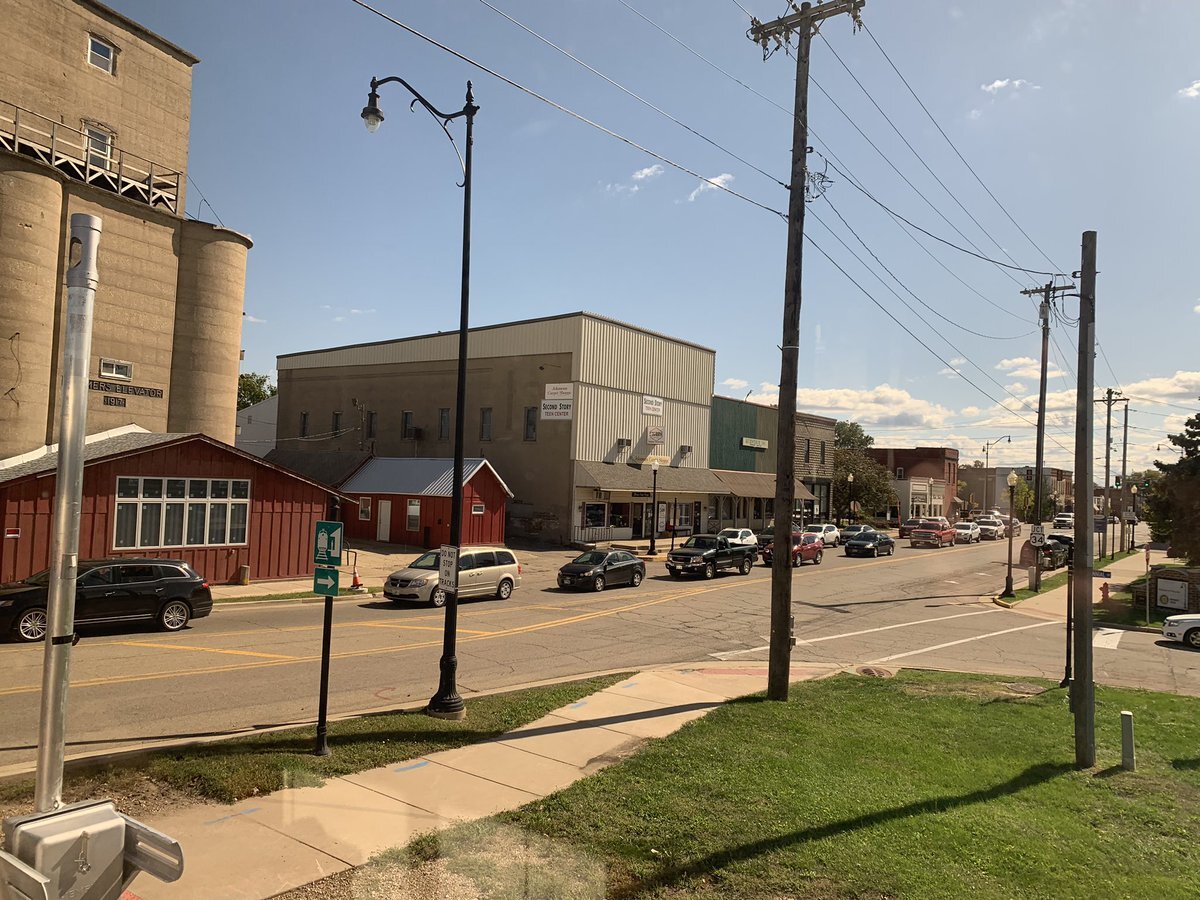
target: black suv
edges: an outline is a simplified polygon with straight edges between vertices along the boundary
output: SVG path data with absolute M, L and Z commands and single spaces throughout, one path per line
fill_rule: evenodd
M 210 615 L 213 603 L 208 582 L 185 562 L 179 560 L 123 558 L 80 562 L 77 571 L 75 621 L 77 625 L 120 623 L 145 620 L 155 621 L 161 630 L 174 632 L 183 629 L 191 619 Z M 0 635 L 10 632 L 18 641 L 41 641 L 46 636 L 49 574 L 47 570 L 16 583 L 0 585 Z

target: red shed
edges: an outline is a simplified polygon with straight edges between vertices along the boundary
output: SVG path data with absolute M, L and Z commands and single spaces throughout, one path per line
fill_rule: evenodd
M 453 460 L 437 458 L 371 458 L 338 489 L 342 494 L 358 500 L 358 511 L 347 508 L 345 528 L 350 539 L 371 540 L 431 548 L 449 543 L 453 480 Z M 504 543 L 506 504 L 512 493 L 486 458 L 464 460 L 462 544 L 500 544 Z
M 155 434 L 139 430 L 119 429 L 89 438 L 86 445 L 80 532 L 80 558 L 132 556 L 183 559 L 213 583 L 236 581 L 241 566 L 247 565 L 254 580 L 300 577 L 312 573 L 311 544 L 315 521 L 325 518 L 335 494 L 331 489 L 202 434 Z M 0 513 L 5 535 L 0 544 L 0 581 L 18 580 L 49 567 L 57 452 L 49 449 L 0 462 Z

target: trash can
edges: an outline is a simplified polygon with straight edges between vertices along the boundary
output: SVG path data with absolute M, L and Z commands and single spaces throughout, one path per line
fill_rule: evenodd
M 250 567 L 247 565 L 242 565 L 239 567 L 237 583 L 244 586 L 250 584 Z
M 1037 577 L 1037 569 L 1034 565 L 1027 568 L 1028 588 L 1030 590 L 1034 590 Z

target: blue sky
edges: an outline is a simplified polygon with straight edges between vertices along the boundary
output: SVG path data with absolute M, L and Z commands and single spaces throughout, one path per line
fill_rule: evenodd
M 786 227 L 779 216 L 714 187 L 722 184 L 773 210 L 786 210 L 795 60 L 779 52 L 767 61 L 746 37 L 747 11 L 767 20 L 785 5 L 751 0 L 374 1 L 379 10 L 668 159 L 669 164 L 589 126 L 344 0 L 209 0 L 205 4 L 110 0 L 116 8 L 202 58 L 194 70 L 188 213 L 221 221 L 254 237 L 246 289 L 245 370 L 273 371 L 276 354 L 457 327 L 462 200 L 454 151 L 429 116 L 410 112 L 401 87 L 383 88 L 384 127 L 369 136 L 359 118 L 371 76 L 402 75 L 443 110 L 461 108 L 466 79 L 473 79 L 477 104 L 471 322 L 481 324 L 588 309 L 715 348 L 718 393 L 772 400 L 777 391 Z M 1006 3 L 869 1 L 863 17 L 872 34 L 852 32 L 848 18 L 829 21 L 813 45 L 811 166 L 832 178 L 824 197 L 809 205 L 808 233 L 888 310 L 937 353 L 928 352 L 812 247 L 805 247 L 799 408 L 859 420 L 881 445 L 949 444 L 975 459 L 985 441 L 1011 434 L 991 455 L 998 464 L 1031 462 L 1034 430 L 1008 409 L 1036 405 L 1038 339 L 1034 304 L 1018 292 L 1048 279 L 1002 269 L 906 231 L 824 160 L 829 157 L 882 203 L 935 234 L 1033 270 L 1076 271 L 1083 230 L 1099 232 L 1097 393 L 1112 385 L 1131 396 L 1130 466 L 1173 457 L 1154 448 L 1200 404 L 1200 282 L 1192 266 L 1200 172 L 1195 162 L 1200 139 L 1200 3 L 1116 0 L 1016 0 Z M 1077 301 L 1068 299 L 1052 334 L 1048 463 L 1069 464 L 1073 436 Z M 873 34 L 954 144 L 1036 246 L 1027 240 L 956 155 L 881 55 Z M 684 124 L 685 129 L 500 16 L 490 3 Z M 917 152 L 909 149 L 834 55 L 835 51 Z M 924 322 L 839 243 L 840 238 L 924 318 Z

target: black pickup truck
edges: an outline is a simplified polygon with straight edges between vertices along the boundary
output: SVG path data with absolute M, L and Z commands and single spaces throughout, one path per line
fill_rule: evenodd
M 693 535 L 679 547 L 669 552 L 666 564 L 669 575 L 676 578 L 686 575 L 701 575 L 707 579 L 714 578 L 718 569 L 735 569 L 742 575 L 749 575 L 759 552 L 755 545 L 731 545 L 726 538 L 715 535 Z

